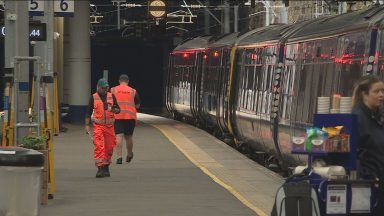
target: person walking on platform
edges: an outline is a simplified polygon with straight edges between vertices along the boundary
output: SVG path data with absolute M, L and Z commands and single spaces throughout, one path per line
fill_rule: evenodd
M 354 90 L 353 97 L 353 109 L 352 113 L 357 115 L 358 123 L 358 140 L 359 164 L 358 171 L 360 178 L 364 179 L 379 180 L 379 185 L 376 196 L 377 201 L 372 215 L 383 215 L 384 211 L 384 114 L 383 110 L 384 102 L 384 82 L 377 77 L 372 75 L 368 75 L 361 78 Z
M 117 143 L 116 149 L 117 153 L 117 164 L 122 164 L 122 148 L 124 137 L 126 142 L 127 153 L 126 162 L 130 162 L 133 157 L 133 142 L 132 138 L 135 126 L 137 123 L 137 110 L 140 106 L 141 101 L 136 90 L 129 86 L 129 78 L 127 74 L 122 74 L 119 79 L 119 85 L 115 87 L 111 88 L 111 93 L 115 95 L 121 111 L 119 114 L 115 114 L 115 131 Z
M 94 158 L 98 170 L 96 174 L 96 178 L 110 177 L 109 166 L 111 162 L 111 158 L 113 153 L 113 149 L 116 144 L 116 139 L 114 131 L 114 122 L 115 120 L 114 115 L 120 113 L 120 108 L 114 95 L 108 92 L 109 86 L 108 82 L 104 79 L 99 79 L 97 85 L 97 92 L 92 95 L 89 101 L 88 109 L 86 114 L 85 125 L 85 129 L 87 133 L 90 133 L 90 129 L 91 117 L 92 115 L 93 127 Z

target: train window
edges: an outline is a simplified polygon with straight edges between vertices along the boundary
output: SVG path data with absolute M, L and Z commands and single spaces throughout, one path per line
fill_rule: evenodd
M 241 107 L 246 110 L 243 110 L 248 112 L 253 109 L 252 108 L 252 103 L 254 95 L 254 69 L 256 60 L 255 57 L 254 49 L 245 49 L 243 50 L 242 61 L 243 63 L 241 67 L 241 81 L 240 79 L 241 86 L 240 91 L 241 89 L 241 101 L 242 99 Z
M 308 64 L 313 62 L 315 58 L 316 54 L 315 43 L 313 42 L 305 42 L 300 45 L 301 47 L 301 53 L 300 58 L 304 64 Z
M 262 88 L 262 72 L 260 67 L 257 67 L 255 73 L 255 84 L 256 82 L 255 91 L 256 91 L 255 104 L 256 108 L 255 109 L 256 113 L 259 114 L 261 113 L 261 101 L 260 103 L 262 96 L 261 98 Z
M 336 90 L 336 82 L 334 82 L 336 77 L 334 72 L 335 68 L 334 60 L 336 55 L 335 51 L 337 47 L 337 38 L 330 38 L 332 39 L 317 41 L 316 43 L 316 47 L 321 47 L 321 51 L 317 58 L 317 65 L 314 69 L 315 73 L 318 74 L 318 83 L 319 85 L 317 89 L 317 93 L 316 97 L 323 96 L 329 96 L 333 93 L 337 93 Z
M 253 114 L 256 110 L 255 109 L 255 97 L 256 93 L 255 88 L 256 90 L 255 85 L 256 87 L 255 76 L 256 74 L 255 67 L 249 70 L 249 72 L 249 90 L 248 89 L 250 95 L 249 96 L 248 106 L 248 110 L 252 111 Z
M 276 63 L 276 47 L 274 46 L 268 46 L 263 49 L 263 61 L 264 65 L 263 70 L 263 74 L 262 95 L 262 108 L 261 112 L 267 115 L 264 117 L 269 117 L 270 110 L 271 106 L 272 94 L 272 85 L 273 79 L 272 79 L 274 71 L 274 67 Z
M 339 46 L 337 57 L 335 61 L 338 63 L 339 79 L 338 88 L 338 92 L 343 96 L 352 96 L 353 90 L 353 86 L 362 75 L 363 71 L 363 66 L 362 62 L 364 61 L 365 46 L 366 40 L 369 44 L 369 40 L 366 36 L 367 32 L 361 32 L 347 35 L 340 37 L 338 42 Z M 343 77 L 348 77 L 348 79 L 343 79 Z
M 245 64 L 246 61 L 245 56 L 245 50 L 241 50 L 239 54 L 237 55 L 240 57 L 238 63 L 238 69 L 239 67 L 238 74 L 238 84 L 237 89 L 239 89 L 238 92 L 238 109 L 243 108 L 244 106 L 244 82 Z
M 301 63 L 301 69 L 299 73 L 299 83 L 298 96 L 302 101 L 300 106 L 298 106 L 297 115 L 300 118 L 295 119 L 301 122 L 309 122 L 312 117 L 310 117 L 312 107 L 315 106 L 311 102 L 311 98 L 313 95 L 312 81 L 313 75 L 313 69 L 314 65 L 312 64 L 313 60 L 313 55 L 312 55 L 315 51 L 314 46 L 314 42 L 305 42 L 299 45 L 302 52 L 299 56 L 299 60 Z
M 211 111 L 216 108 L 214 107 L 216 106 L 215 101 L 215 97 L 216 83 L 217 65 L 217 61 L 213 60 L 213 59 L 210 54 L 209 54 L 208 69 L 205 73 L 204 76 L 204 91 L 203 95 L 205 102 L 204 104 L 207 104 L 208 107 L 205 108 L 209 111 Z
M 293 90 L 292 92 L 293 86 L 293 79 L 295 72 L 295 67 L 292 65 L 286 64 L 285 70 L 283 72 L 282 81 L 281 79 L 282 85 L 281 84 L 282 93 L 281 104 L 282 104 L 280 112 L 281 113 L 280 115 L 281 119 L 288 120 L 290 119 L 290 112 L 292 96 Z
M 365 37 L 366 33 L 356 33 L 354 34 L 346 35 L 339 38 L 333 38 L 309 42 L 304 42 L 299 45 L 287 45 L 286 50 L 286 60 L 282 83 L 282 100 L 281 115 L 282 119 L 288 119 L 290 99 L 288 95 L 293 95 L 289 92 L 294 92 L 294 98 L 291 118 L 293 122 L 308 124 L 312 122 L 313 115 L 316 110 L 316 99 L 320 96 L 330 96 L 336 92 L 344 96 L 352 96 L 353 85 L 362 74 L 363 68 L 362 63 L 365 51 Z M 295 57 L 298 52 L 295 46 L 302 51 L 297 62 Z M 295 70 L 298 66 L 299 70 Z
M 245 106 L 246 110 L 250 110 L 251 99 L 253 94 L 252 90 L 253 78 L 254 73 L 253 72 L 253 68 L 247 67 L 246 70 L 246 87 L 245 85 L 246 93 L 245 91 L 246 97 L 246 101 Z
M 283 121 L 288 120 L 296 116 L 296 112 L 291 113 L 291 110 L 296 111 L 295 107 L 293 103 L 294 96 L 293 98 L 295 92 L 299 92 L 294 90 L 298 83 L 295 77 L 297 72 L 297 68 L 300 68 L 295 64 L 297 64 L 298 50 L 298 44 L 295 44 L 286 46 L 285 61 L 285 67 L 282 74 L 281 87 L 282 94 L 281 95 L 281 102 L 282 106 L 280 108 L 280 116 Z
M 301 70 L 300 73 L 300 83 L 299 98 L 303 99 L 301 110 L 302 115 L 301 118 L 301 122 L 310 122 L 311 116 L 310 117 L 312 103 L 311 105 L 311 97 L 313 94 L 314 87 L 313 89 L 312 86 L 313 78 L 312 80 L 313 70 L 313 65 L 309 64 L 302 64 Z
M 327 81 L 333 81 L 327 75 L 332 75 L 326 71 L 327 64 L 316 59 L 322 55 L 317 52 L 322 52 L 328 49 L 327 44 L 317 41 L 318 42 L 311 41 L 313 42 L 304 42 L 299 45 L 292 44 L 287 46 L 286 52 L 286 65 L 283 77 L 282 91 L 283 91 L 282 106 L 281 110 L 283 119 L 289 119 L 291 110 L 293 111 L 291 121 L 306 124 L 312 122 L 313 114 L 315 113 L 316 105 L 316 98 L 326 93 L 322 90 L 328 85 Z M 293 56 L 297 56 L 298 50 L 302 50 L 302 52 L 299 56 L 299 59 L 293 59 Z M 293 91 L 295 95 L 293 107 L 290 107 L 293 99 Z M 334 40 L 333 46 L 337 46 Z M 327 61 L 332 65 L 333 61 Z

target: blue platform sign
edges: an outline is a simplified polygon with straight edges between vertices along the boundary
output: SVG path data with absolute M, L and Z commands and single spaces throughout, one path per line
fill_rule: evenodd
M 57 17 L 70 17 L 74 16 L 74 0 L 53 0 L 54 2 L 54 16 Z M 44 1 L 46 0 L 29 0 L 29 15 L 32 16 L 44 16 Z

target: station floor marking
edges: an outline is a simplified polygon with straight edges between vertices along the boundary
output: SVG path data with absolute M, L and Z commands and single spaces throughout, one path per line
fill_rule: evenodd
M 231 186 L 227 184 L 221 180 L 215 175 L 197 161 L 186 152 L 165 130 L 158 125 L 152 124 L 151 125 L 161 131 L 164 135 L 171 143 L 175 145 L 178 150 L 185 155 L 185 157 L 189 160 L 196 166 L 200 169 L 214 181 L 221 186 L 227 190 L 246 206 L 256 213 L 257 215 L 262 216 L 269 216 L 264 211 L 254 205 L 249 201 L 242 195 Z

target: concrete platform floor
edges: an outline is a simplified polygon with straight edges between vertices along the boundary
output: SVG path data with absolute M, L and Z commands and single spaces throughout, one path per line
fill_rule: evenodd
M 255 163 L 220 141 L 201 130 L 179 122 L 150 115 L 139 114 L 140 123 L 135 130 L 134 139 L 134 158 L 132 162 L 119 165 L 113 164 L 110 168 L 112 177 L 100 179 L 95 178 L 96 169 L 93 162 L 93 145 L 81 126 L 69 126 L 69 131 L 56 137 L 54 150 L 56 189 L 53 199 L 48 201 L 48 205 L 40 207 L 40 216 L 100 216 L 105 215 L 118 216 L 123 215 L 144 216 L 163 215 L 170 216 L 191 215 L 229 216 L 268 215 L 272 207 L 276 190 L 281 185 L 282 180 L 279 176 Z

